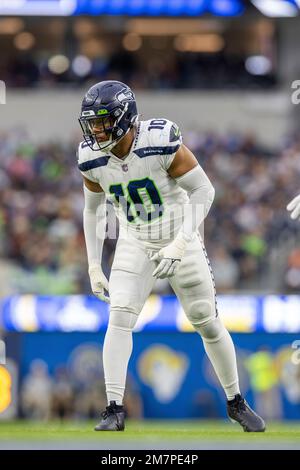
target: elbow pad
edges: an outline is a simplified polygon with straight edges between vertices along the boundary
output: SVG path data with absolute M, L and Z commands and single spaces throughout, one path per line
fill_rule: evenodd
M 214 188 L 206 174 L 199 164 L 193 169 L 181 176 L 175 179 L 179 185 L 179 186 L 186 190 L 190 198 L 194 204 L 203 204 L 204 209 L 205 218 L 209 211 L 215 196 L 215 192 Z
M 201 167 L 198 164 L 197 166 L 185 174 L 176 179 L 179 186 L 186 190 L 189 196 L 189 204 L 186 205 L 184 213 L 184 219 L 181 231 L 184 235 L 186 239 L 191 239 L 194 233 L 199 227 L 208 213 L 214 199 L 215 191 L 209 179 Z
M 104 192 L 97 193 L 89 190 L 84 184 L 84 200 L 85 204 L 84 207 L 84 211 L 96 214 L 97 212 L 97 216 L 100 216 L 103 211 L 104 214 L 105 210 L 105 203 L 106 197 Z

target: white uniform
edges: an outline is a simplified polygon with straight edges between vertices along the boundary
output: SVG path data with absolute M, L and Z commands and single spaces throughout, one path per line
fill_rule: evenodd
M 123 160 L 110 153 L 91 150 L 86 143 L 79 144 L 78 165 L 81 172 L 87 179 L 100 184 L 108 200 L 112 202 L 120 224 L 120 235 L 117 245 L 109 283 L 111 310 L 122 309 L 139 314 L 154 284 L 153 272 L 157 264 L 149 259 L 149 251 L 157 251 L 174 239 L 182 223 L 183 207 L 189 200 L 188 195 L 167 172 L 182 141 L 177 125 L 165 119 L 154 119 L 139 122 L 135 139 L 128 155 Z M 188 246 L 176 275 L 169 280 L 193 326 L 204 324 L 216 315 L 214 286 L 211 270 L 201 238 L 197 236 Z
M 92 150 L 84 143 L 79 146 L 79 169 L 85 177 L 100 184 L 108 198 L 113 204 L 120 223 L 120 235 L 117 244 L 109 282 L 110 308 L 110 317 L 103 347 L 103 364 L 108 402 L 122 403 L 125 387 L 127 368 L 132 349 L 132 330 L 155 281 L 153 274 L 157 264 L 149 259 L 149 251 L 157 251 L 174 239 L 181 225 L 184 205 L 189 201 L 187 194 L 167 172 L 181 143 L 181 136 L 177 126 L 165 119 L 155 119 L 139 123 L 136 137 L 128 155 L 122 160 L 111 154 Z M 175 275 L 168 279 L 194 329 L 202 336 L 204 346 L 229 400 L 231 400 L 239 391 L 234 347 L 230 336 L 217 315 L 214 284 L 210 267 L 202 241 L 199 234 L 189 243 Z

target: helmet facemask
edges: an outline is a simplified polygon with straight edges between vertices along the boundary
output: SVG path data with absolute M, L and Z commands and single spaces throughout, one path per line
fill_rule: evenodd
M 110 151 L 127 133 L 131 127 L 125 132 L 118 124 L 126 112 L 129 105 L 126 103 L 123 109 L 118 108 L 107 114 L 101 113 L 102 109 L 97 112 L 101 115 L 86 115 L 83 112 L 79 120 L 82 129 L 84 138 L 92 150 Z M 103 138 L 105 134 L 107 138 L 105 140 L 99 137 L 101 133 Z

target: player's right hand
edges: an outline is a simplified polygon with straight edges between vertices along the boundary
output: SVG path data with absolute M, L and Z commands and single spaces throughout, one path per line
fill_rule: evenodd
M 287 206 L 287 210 L 290 211 L 291 211 L 290 217 L 294 220 L 296 219 L 300 219 L 300 194 L 294 198 Z
M 108 293 L 109 291 L 109 284 L 107 279 L 102 270 L 100 265 L 96 264 L 98 265 L 95 265 L 89 266 L 89 274 L 92 291 L 95 296 L 101 300 L 102 300 L 107 303 L 110 303 L 110 298 L 105 293 L 105 289 Z

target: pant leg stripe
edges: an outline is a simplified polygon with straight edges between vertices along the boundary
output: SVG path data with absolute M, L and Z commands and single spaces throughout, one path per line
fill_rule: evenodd
M 213 272 L 210 261 L 207 254 L 204 243 L 200 236 L 199 235 L 199 239 L 207 262 L 211 275 L 212 283 L 213 283 L 214 293 L 215 303 L 216 317 L 218 317 L 219 313 L 218 311 L 217 298 L 215 281 L 214 277 Z

